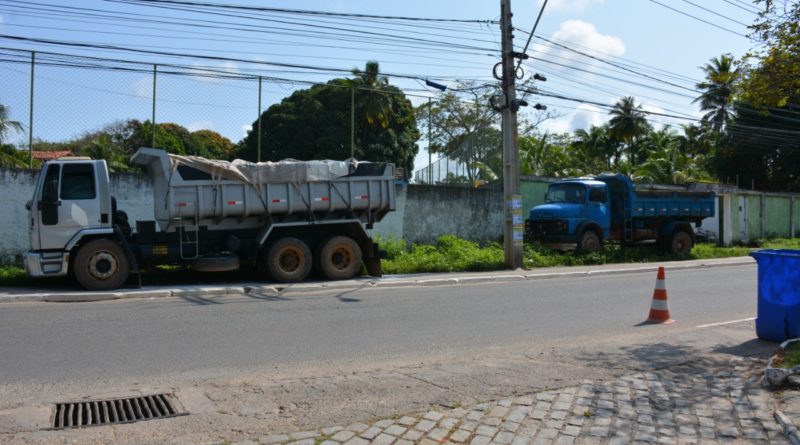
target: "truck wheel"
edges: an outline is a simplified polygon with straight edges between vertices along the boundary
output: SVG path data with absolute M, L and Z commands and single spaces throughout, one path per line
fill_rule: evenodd
M 362 251 L 356 242 L 351 238 L 344 236 L 337 236 L 326 240 L 320 252 L 319 261 L 321 270 L 326 277 L 332 280 L 348 279 L 353 277 L 359 272 L 362 262 Z
M 587 230 L 582 233 L 579 241 L 577 250 L 584 253 L 593 252 L 599 250 L 601 246 L 601 243 L 599 238 L 595 232 L 591 230 Z
M 690 235 L 686 231 L 680 230 L 673 234 L 670 240 L 670 251 L 671 253 L 680 257 L 685 257 L 689 255 L 692 249 L 692 240 Z
M 107 239 L 95 239 L 80 247 L 74 260 L 72 273 L 81 286 L 88 290 L 110 290 L 118 288 L 127 280 L 130 269 L 128 260 L 122 248 L 115 241 Z
M 296 238 L 288 237 L 279 240 L 269 248 L 266 258 L 265 257 L 268 274 L 277 281 L 282 282 L 297 282 L 306 278 L 311 270 L 312 264 L 312 256 L 309 247 L 302 241 Z

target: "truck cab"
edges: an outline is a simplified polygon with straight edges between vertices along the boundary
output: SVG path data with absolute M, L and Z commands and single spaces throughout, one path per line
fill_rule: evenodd
M 546 238 L 548 246 L 556 248 L 570 248 L 577 245 L 581 250 L 595 250 L 599 248 L 602 240 L 608 238 L 611 225 L 611 215 L 608 196 L 608 185 L 604 182 L 588 178 L 560 181 L 551 185 L 545 197 L 545 204 L 537 206 L 530 210 L 529 218 L 526 222 L 526 231 L 537 236 Z
M 68 272 L 71 252 L 81 243 L 98 236 L 113 235 L 114 208 L 109 189 L 109 178 L 105 161 L 94 161 L 89 158 L 71 157 L 46 162 L 39 176 L 32 199 L 27 203 L 30 240 L 30 250 L 24 254 L 25 269 L 31 277 L 65 276 Z M 93 267 L 103 273 L 115 266 L 108 261 L 116 262 L 108 254 L 94 259 Z

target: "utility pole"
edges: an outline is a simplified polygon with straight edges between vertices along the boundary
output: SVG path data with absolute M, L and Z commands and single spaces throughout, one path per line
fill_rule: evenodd
M 501 17 L 500 21 L 502 45 L 502 90 L 504 98 L 502 105 L 502 120 L 504 211 L 504 241 L 505 263 L 506 269 L 514 269 L 521 268 L 523 264 L 523 241 L 524 223 L 522 217 L 522 198 L 520 192 L 520 179 L 519 156 L 517 141 L 518 134 L 517 123 L 517 111 L 520 103 L 516 101 L 515 84 L 516 73 L 513 46 L 513 37 L 512 16 L 510 0 L 501 0 Z

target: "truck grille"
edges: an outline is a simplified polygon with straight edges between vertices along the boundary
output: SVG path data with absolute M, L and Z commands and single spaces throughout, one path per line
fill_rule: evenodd
M 563 234 L 563 220 L 528 220 L 526 223 L 526 229 L 528 233 L 537 236 L 548 234 Z

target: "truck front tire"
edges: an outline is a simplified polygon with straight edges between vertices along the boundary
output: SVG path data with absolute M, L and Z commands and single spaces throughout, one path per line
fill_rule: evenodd
M 107 239 L 95 239 L 80 247 L 74 260 L 72 274 L 81 286 L 88 290 L 108 290 L 117 289 L 126 282 L 130 271 L 129 262 L 121 246 L 113 240 Z
M 318 259 L 322 272 L 328 279 L 335 280 L 349 279 L 355 276 L 359 272 L 362 262 L 362 252 L 358 244 L 351 238 L 344 236 L 336 236 L 325 241 L 322 248 Z
M 287 237 L 279 240 L 270 247 L 265 258 L 267 271 L 271 277 L 277 281 L 286 283 L 301 281 L 307 277 L 312 267 L 312 257 L 310 249 L 302 240 L 292 237 Z
M 601 243 L 600 239 L 596 233 L 592 230 L 587 230 L 582 233 L 578 243 L 577 249 L 579 252 L 586 253 L 597 251 L 601 248 Z
M 689 255 L 693 246 L 691 235 L 683 230 L 679 230 L 672 235 L 669 241 L 669 248 L 670 253 L 683 258 Z

